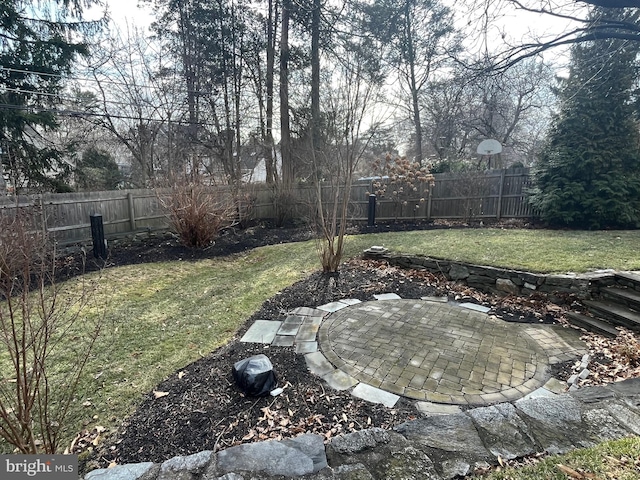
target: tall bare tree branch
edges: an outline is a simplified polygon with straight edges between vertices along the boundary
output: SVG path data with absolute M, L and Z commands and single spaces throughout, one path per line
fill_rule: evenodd
M 595 40 L 616 39 L 640 42 L 640 23 L 632 21 L 624 21 L 605 15 L 590 18 L 586 14 L 588 5 L 595 7 L 605 7 L 610 9 L 629 8 L 640 8 L 640 0 L 577 0 L 571 9 L 567 4 L 562 7 L 553 5 L 548 2 L 527 3 L 522 0 L 507 0 L 507 3 L 515 7 L 517 11 L 549 16 L 554 18 L 566 20 L 574 24 L 565 31 L 554 36 L 544 38 L 540 37 L 515 45 L 509 46 L 494 57 L 493 71 L 501 72 L 526 59 L 538 56 L 546 51 L 569 45 Z

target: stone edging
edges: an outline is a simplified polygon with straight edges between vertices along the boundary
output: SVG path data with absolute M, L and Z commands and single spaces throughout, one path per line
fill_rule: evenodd
M 576 448 L 588 447 L 603 441 L 640 434 L 640 379 L 632 379 L 610 385 L 584 388 L 574 392 L 540 398 L 532 398 L 472 409 L 461 413 L 428 417 L 406 422 L 389 431 L 375 428 L 335 437 L 325 447 L 322 436 L 308 434 L 292 439 L 244 444 L 215 453 L 207 451 L 188 456 L 178 456 L 159 464 L 150 462 L 117 466 L 113 468 L 95 470 L 85 475 L 84 480 L 235 480 L 296 478 L 303 475 L 309 480 L 330 480 L 409 478 L 422 478 L 432 480 L 447 480 L 472 473 L 474 468 L 497 464 L 498 458 L 512 459 L 543 451 L 553 454 L 563 453 Z
M 460 282 L 484 292 L 501 295 L 517 295 L 528 296 L 538 292 L 549 296 L 551 300 L 557 303 L 563 303 L 563 299 L 556 294 L 572 294 L 581 299 L 590 299 L 597 291 L 605 286 L 616 284 L 615 271 L 611 270 L 605 270 L 582 274 L 541 274 L 491 267 L 438 259 L 420 255 L 413 255 L 394 253 L 382 247 L 372 247 L 364 251 L 363 258 L 384 260 L 393 265 L 411 269 L 426 270 L 432 273 L 444 275 L 447 279 Z

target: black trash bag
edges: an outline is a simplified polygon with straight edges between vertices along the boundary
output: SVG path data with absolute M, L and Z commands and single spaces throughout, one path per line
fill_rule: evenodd
M 277 387 L 277 379 L 271 363 L 268 357 L 263 354 L 259 354 L 237 362 L 234 365 L 232 371 L 234 380 L 240 389 L 249 396 L 265 396 Z

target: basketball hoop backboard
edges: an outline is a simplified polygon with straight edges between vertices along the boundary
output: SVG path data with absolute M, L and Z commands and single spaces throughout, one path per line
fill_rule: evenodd
M 498 154 L 502 152 L 502 146 L 498 140 L 492 139 L 486 139 L 479 144 L 477 148 L 477 153 L 484 156 L 487 155 L 491 155 Z

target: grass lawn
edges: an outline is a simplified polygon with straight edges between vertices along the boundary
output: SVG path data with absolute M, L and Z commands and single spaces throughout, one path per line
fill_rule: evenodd
M 77 402 L 71 412 L 68 435 L 72 435 L 88 422 L 90 426 L 101 425 L 115 430 L 126 415 L 132 412 L 142 395 L 172 373 L 227 343 L 246 319 L 267 299 L 283 288 L 306 276 L 317 267 L 316 254 L 312 243 L 263 247 L 238 256 L 193 262 L 175 262 L 135 265 L 106 270 L 101 281 L 103 295 L 97 301 L 106 305 L 106 322 L 108 329 L 99 341 L 79 392 Z M 74 282 L 70 281 L 68 286 L 73 289 Z
M 144 394 L 172 373 L 230 341 L 240 326 L 267 298 L 319 268 L 315 241 L 262 247 L 242 255 L 195 262 L 177 262 L 135 265 L 109 269 L 102 273 L 98 303 L 106 306 L 106 331 L 97 344 L 73 405 L 66 426 L 64 448 L 79 430 L 99 425 L 115 430 L 126 415 L 131 413 Z M 539 271 L 585 271 L 598 268 L 640 269 L 640 258 L 637 247 L 640 243 L 640 232 L 554 232 L 542 230 L 486 230 L 437 230 L 352 236 L 347 239 L 345 258 L 355 256 L 371 245 L 383 245 L 393 250 L 491 265 Z M 78 280 L 72 280 L 62 285 L 70 295 L 77 294 Z M 61 356 L 58 366 L 61 372 L 74 367 Z
M 381 245 L 401 253 L 422 254 L 438 258 L 461 261 L 477 264 L 512 268 L 535 272 L 583 272 L 609 268 L 621 270 L 640 270 L 640 230 L 630 231 L 579 231 L 500 229 L 442 229 L 365 235 L 352 237 L 347 245 L 347 252 L 351 255 L 356 255 L 363 249 L 373 245 Z
M 520 468 L 509 468 L 483 476 L 481 480 L 564 480 L 579 479 L 622 480 L 636 480 L 640 478 L 640 438 L 635 437 L 605 442 L 593 448 L 577 450 L 561 456 L 551 456 L 544 459 L 537 464 Z

